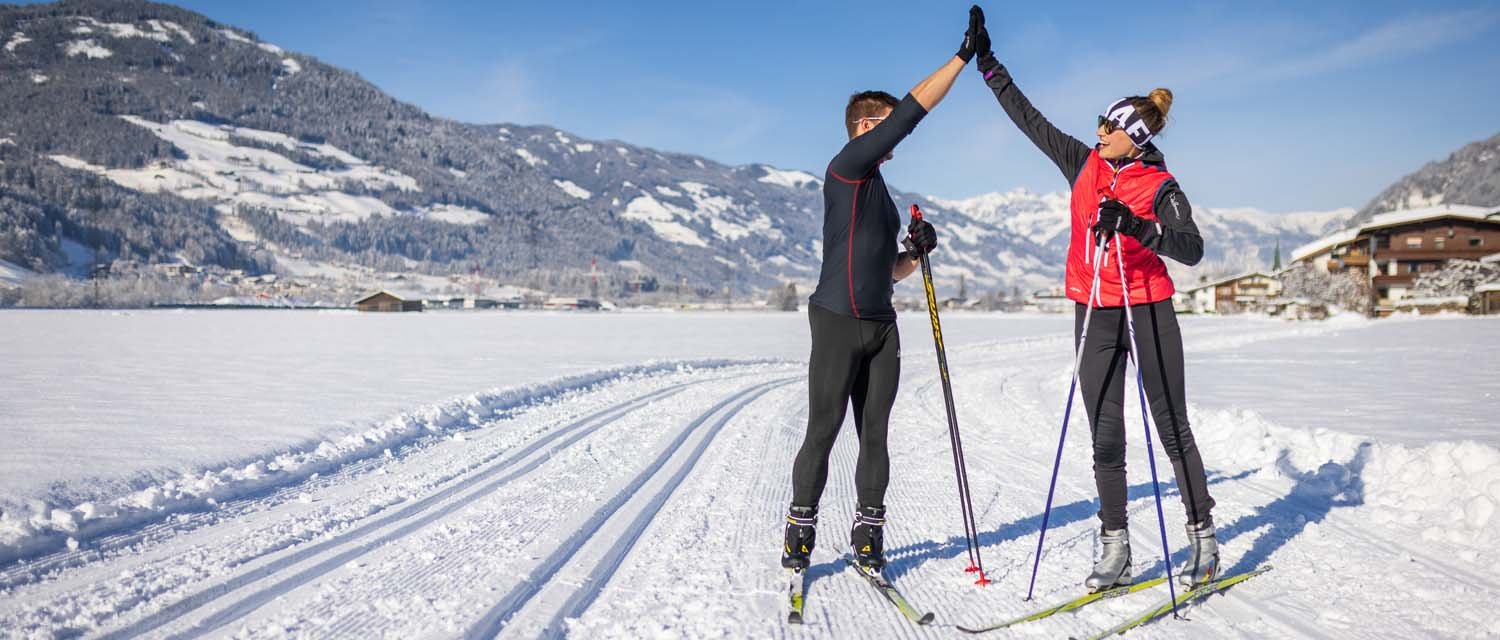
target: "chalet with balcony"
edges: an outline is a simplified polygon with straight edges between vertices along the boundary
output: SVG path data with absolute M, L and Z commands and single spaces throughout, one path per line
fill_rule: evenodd
M 1359 226 L 1346 229 L 1297 248 L 1291 255 L 1293 262 L 1304 262 L 1321 271 L 1332 273 L 1354 272 L 1366 278 L 1371 292 L 1372 314 L 1383 315 L 1391 313 L 1408 292 L 1419 275 L 1439 269 L 1449 260 L 1477 260 L 1500 253 L 1500 207 L 1477 207 L 1461 205 L 1450 205 L 1382 214 Z
M 1249 272 L 1202 283 L 1190 288 L 1180 290 L 1174 296 L 1174 309 L 1183 313 L 1214 313 L 1225 314 L 1268 310 L 1268 302 L 1280 296 L 1282 289 L 1279 279 L 1273 275 L 1262 272 Z

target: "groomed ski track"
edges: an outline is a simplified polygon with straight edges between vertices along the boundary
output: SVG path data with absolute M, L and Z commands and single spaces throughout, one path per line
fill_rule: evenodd
M 840 561 L 854 504 L 852 423 L 847 425 L 834 452 L 820 519 L 804 626 L 787 626 L 777 552 L 792 460 L 806 421 L 805 365 L 798 363 L 720 363 L 651 369 L 537 394 L 532 402 L 476 418 L 474 428 L 425 439 L 297 483 L 95 539 L 82 547 L 0 567 L 0 628 L 19 637 L 280 637 L 866 637 L 899 638 L 967 637 L 952 626 L 996 623 L 1076 593 L 1094 553 L 1096 521 L 1085 422 L 1074 417 L 1034 602 L 1023 602 L 1070 365 L 1067 336 L 999 341 L 949 353 L 981 542 L 992 586 L 976 588 L 969 574 L 930 336 L 907 334 L 901 390 L 892 419 L 887 573 L 918 609 L 938 614 L 931 628 L 913 625 Z M 1125 637 L 1466 637 L 1497 632 L 1485 606 L 1500 584 L 1435 547 L 1364 526 L 1346 510 L 1359 504 L 1359 474 L 1367 447 L 1332 465 L 1302 465 L 1289 453 L 1269 465 L 1214 458 L 1216 417 L 1193 411 L 1215 498 L 1226 572 L 1274 561 L 1277 571 L 1192 607 L 1185 621 L 1160 621 Z M 1138 415 L 1127 409 L 1136 576 L 1153 578 L 1163 572 Z M 992 634 L 996 637 L 1083 637 L 1119 622 L 1166 595 L 1164 587 Z M 1267 323 L 1256 333 L 1188 336 L 1191 353 L 1325 331 L 1315 326 Z M 1185 550 L 1176 486 L 1162 487 L 1174 555 Z M 1450 600 L 1443 616 L 1389 614 L 1425 601 Z M 1295 446 L 1267 437 L 1267 449 Z M 1396 574 L 1399 589 L 1378 588 Z

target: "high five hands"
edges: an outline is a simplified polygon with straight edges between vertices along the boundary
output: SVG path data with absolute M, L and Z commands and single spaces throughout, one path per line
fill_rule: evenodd
M 991 53 L 991 41 L 985 25 L 985 18 L 982 10 L 977 4 L 970 7 L 968 27 L 964 35 L 963 41 L 956 55 L 967 64 L 977 54 L 984 56 Z

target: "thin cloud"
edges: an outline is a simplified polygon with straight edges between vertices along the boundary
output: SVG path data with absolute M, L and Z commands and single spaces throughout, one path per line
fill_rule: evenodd
M 530 122 L 539 112 L 538 98 L 532 78 L 522 60 L 511 59 L 501 61 L 488 71 L 482 82 L 484 103 L 479 110 L 486 115 L 486 121 L 518 123 L 524 124 Z
M 552 40 L 549 44 L 497 59 L 477 81 L 473 98 L 467 101 L 460 117 L 477 117 L 480 122 L 528 124 L 542 123 L 552 115 L 555 91 L 548 91 L 547 84 L 574 81 L 573 73 L 564 71 L 562 61 L 576 60 L 586 51 L 603 41 L 603 35 L 596 32 L 586 32 Z M 554 126 L 558 123 L 544 122 Z
M 1396 20 L 1333 46 L 1303 57 L 1274 64 L 1255 76 L 1257 81 L 1281 80 L 1326 74 L 1402 56 L 1413 55 L 1466 40 L 1489 30 L 1497 22 L 1497 13 L 1490 11 L 1476 10 L 1435 15 L 1418 16 Z

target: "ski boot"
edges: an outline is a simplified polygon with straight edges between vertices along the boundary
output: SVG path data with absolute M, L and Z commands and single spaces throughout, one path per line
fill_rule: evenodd
M 815 545 L 816 508 L 792 505 L 786 518 L 783 553 L 781 559 L 782 567 L 802 571 L 810 565 L 810 554 Z
M 1213 581 L 1218 577 L 1219 559 L 1215 528 L 1210 519 L 1197 523 L 1190 523 L 1185 527 L 1190 545 L 1189 557 L 1176 576 L 1179 585 L 1185 589 L 1191 589 Z
M 1086 580 L 1085 585 L 1092 592 L 1098 592 L 1117 586 L 1130 584 L 1132 580 L 1131 555 L 1129 542 L 1128 529 L 1121 529 L 1112 531 L 1101 529 L 1100 540 L 1103 548 L 1100 559 L 1095 565 L 1092 572 Z
M 878 572 L 885 567 L 885 559 L 883 555 L 883 528 L 885 524 L 885 506 L 876 507 L 860 507 L 856 512 L 850 536 L 852 553 L 858 564 L 863 567 Z

